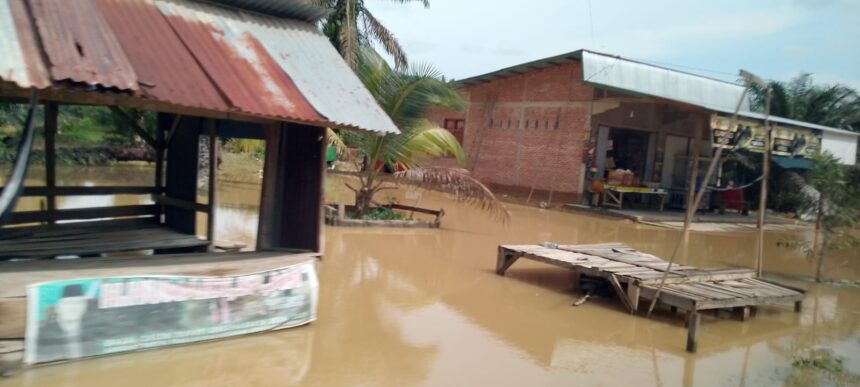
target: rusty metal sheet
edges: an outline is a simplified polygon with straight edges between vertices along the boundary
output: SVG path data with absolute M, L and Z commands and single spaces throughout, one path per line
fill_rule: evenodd
M 173 30 L 165 18 L 151 1 L 125 0 L 98 0 L 97 5 L 113 32 L 131 64 L 141 86 L 140 91 L 143 96 L 184 106 L 228 111 L 229 106 Z
M 52 77 L 56 81 L 70 80 L 91 85 L 124 90 L 138 90 L 137 79 L 126 56 L 93 0 L 28 0 L 43 49 L 49 62 L 48 67 Z
M 38 47 L 30 20 L 22 0 L 0 0 L 0 80 L 11 82 L 22 88 L 28 88 L 32 87 L 41 88 L 50 86 L 50 79 L 40 56 Z
M 324 35 L 320 33 L 315 25 L 295 20 L 274 18 L 248 14 L 244 14 L 242 28 L 256 36 L 282 69 L 287 73 L 302 93 L 321 114 L 325 116 L 332 125 L 338 127 L 357 128 L 385 133 L 399 133 L 395 125 Z
M 157 1 L 157 5 L 179 37 L 231 105 L 239 111 L 265 116 L 286 118 L 292 120 L 318 123 L 324 119 L 310 104 L 254 36 L 246 31 L 233 28 L 231 21 L 241 20 L 241 16 L 238 12 L 224 8 L 192 2 Z

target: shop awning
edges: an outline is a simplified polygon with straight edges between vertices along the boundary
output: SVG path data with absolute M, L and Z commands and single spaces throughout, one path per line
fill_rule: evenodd
M 810 159 L 796 158 L 787 157 L 779 156 L 772 156 L 771 160 L 782 168 L 785 169 L 811 169 L 812 163 Z

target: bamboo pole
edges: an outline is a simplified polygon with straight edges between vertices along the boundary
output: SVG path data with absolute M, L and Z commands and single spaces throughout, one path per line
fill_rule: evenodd
M 217 148 L 217 141 L 216 122 L 213 118 L 208 120 L 209 169 L 208 174 L 209 179 L 208 186 L 209 191 L 208 196 L 208 206 L 209 212 L 207 215 L 207 238 L 209 242 L 209 250 L 214 249 L 215 244 L 214 239 L 215 231 L 216 210 L 217 172 L 217 159 L 218 155 Z
M 769 87 L 766 92 L 765 105 L 766 114 L 764 123 L 765 127 L 765 150 L 762 163 L 762 175 L 757 222 L 757 226 L 759 235 L 758 242 L 758 251 L 756 265 L 757 276 L 761 276 L 763 268 L 764 242 L 764 228 L 768 190 L 767 184 L 769 179 L 772 148 L 772 129 L 769 122 L 769 114 L 771 99 L 771 90 Z
M 53 190 L 56 185 L 56 145 L 55 141 L 58 124 L 58 103 L 47 103 L 45 106 L 44 117 L 45 177 L 45 183 L 48 193 L 46 196 L 46 209 L 49 213 L 53 213 L 56 209 L 56 196 Z M 54 224 L 55 220 L 50 220 L 49 223 Z

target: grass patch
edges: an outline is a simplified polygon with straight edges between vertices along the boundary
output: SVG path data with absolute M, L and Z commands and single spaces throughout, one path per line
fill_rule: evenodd
M 377 207 L 370 210 L 360 217 L 351 216 L 355 219 L 368 220 L 406 220 L 403 215 L 397 212 L 392 209 L 385 207 Z
M 843 358 L 836 356 L 830 349 L 811 349 L 803 352 L 795 356 L 792 362 L 792 369 L 786 380 L 786 385 L 809 386 L 819 386 L 823 385 L 832 386 L 853 386 L 860 385 L 860 375 L 846 370 L 843 365 Z

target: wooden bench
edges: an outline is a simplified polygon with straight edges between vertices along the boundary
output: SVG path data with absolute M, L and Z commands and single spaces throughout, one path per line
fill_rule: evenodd
M 167 250 L 198 247 L 203 251 L 209 242 L 198 237 L 176 231 L 158 223 L 152 217 L 143 219 L 131 219 L 105 220 L 7 228 L 0 230 L 0 259 L 29 258 L 50 258 L 58 256 L 88 256 L 106 253 L 155 249 L 156 250 Z

